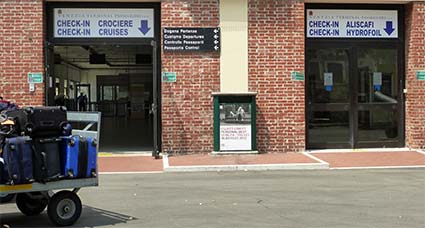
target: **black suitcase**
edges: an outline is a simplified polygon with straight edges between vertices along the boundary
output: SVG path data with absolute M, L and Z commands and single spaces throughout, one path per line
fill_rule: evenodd
M 1 113 L 1 119 L 4 120 L 12 120 L 15 124 L 11 126 L 9 130 L 11 131 L 7 132 L 3 128 L 8 126 L 2 126 L 2 132 L 5 133 L 10 134 L 5 136 L 8 137 L 21 136 L 25 134 L 27 124 L 28 124 L 27 112 L 25 110 L 21 109 L 17 109 L 13 110 L 6 110 Z
M 32 147 L 31 140 L 27 137 L 17 137 L 13 138 L 7 138 L 4 147 L 3 155 L 4 161 L 9 178 L 10 184 L 18 184 L 29 183 L 33 181 L 33 172 Z
M 60 161 L 61 163 L 60 154 L 61 138 L 48 138 L 46 139 L 33 139 L 34 149 L 33 157 L 34 177 L 35 180 L 41 182 L 45 182 L 57 180 L 61 178 L 61 168 Z
M 26 108 L 28 115 L 28 123 L 26 124 L 26 128 L 27 134 L 34 138 L 39 137 L 57 137 L 63 135 L 65 129 L 67 125 L 67 119 L 66 108 L 61 106 L 53 107 L 49 107 L 43 106 L 45 107 L 32 107 Z

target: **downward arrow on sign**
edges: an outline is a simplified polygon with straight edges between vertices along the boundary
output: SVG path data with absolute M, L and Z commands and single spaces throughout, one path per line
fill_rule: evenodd
M 138 28 L 140 32 L 144 35 L 145 35 L 149 32 L 151 28 L 148 27 L 148 20 L 141 20 L 141 24 L 139 28 Z
M 386 21 L 386 27 L 384 29 L 388 35 L 391 35 L 395 29 L 393 27 L 393 22 L 391 21 Z

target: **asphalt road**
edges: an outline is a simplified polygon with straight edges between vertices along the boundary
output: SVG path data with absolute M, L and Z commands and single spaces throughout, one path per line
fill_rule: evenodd
M 84 205 L 83 213 L 74 227 L 146 227 L 150 228 L 163 227 L 253 227 L 257 228 L 272 227 L 363 227 L 391 228 L 396 227 L 425 228 L 425 169 L 393 169 L 389 170 L 282 171 L 269 172 L 223 172 L 201 173 L 109 175 L 100 176 L 100 187 L 82 189 L 79 193 Z M 12 227 L 50 227 L 46 212 L 34 217 L 27 217 L 19 213 L 14 204 L 0 205 L 1 222 Z

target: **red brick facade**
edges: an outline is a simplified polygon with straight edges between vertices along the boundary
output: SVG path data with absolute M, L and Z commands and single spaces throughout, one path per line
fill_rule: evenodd
M 258 92 L 257 99 L 257 143 L 259 152 L 289 152 L 302 151 L 305 147 L 305 96 L 304 81 L 292 81 L 290 75 L 292 71 L 304 73 L 304 1 L 275 1 L 249 0 L 249 91 Z
M 176 72 L 177 76 L 177 82 L 173 83 L 162 83 L 162 147 L 163 151 L 176 153 L 183 152 L 211 152 L 213 149 L 213 105 L 211 93 L 216 92 L 220 90 L 220 54 L 202 53 L 191 52 L 193 53 L 162 52 L 162 72 Z M 219 0 L 189 0 L 187 1 L 163 1 L 161 5 L 161 23 L 162 27 L 219 27 Z
M 33 94 L 29 92 L 29 85 L 27 81 L 27 72 L 44 72 L 43 51 L 43 5 L 42 0 L 5 0 L 0 2 L 0 95 L 5 99 L 13 101 L 23 106 L 30 105 L 40 105 L 44 103 L 44 84 L 36 84 L 36 90 Z
M 257 92 L 257 143 L 259 152 L 291 152 L 302 151 L 305 147 L 305 81 L 292 81 L 290 75 L 292 71 L 304 73 L 304 4 L 302 0 L 277 1 L 249 0 L 248 24 L 249 84 L 249 92 Z M 213 105 L 211 93 L 220 91 L 220 55 L 213 53 L 182 53 L 161 51 L 161 71 L 166 72 L 177 72 L 177 83 L 161 83 L 162 89 L 162 149 L 166 152 L 206 153 L 213 151 Z M 0 95 L 21 105 L 44 105 L 44 88 L 42 84 L 37 85 L 35 93 L 28 93 L 27 72 L 44 72 L 43 49 L 43 0 L 2 0 L 0 6 Z M 425 82 L 416 80 L 416 71 L 425 69 L 425 2 L 415 2 L 406 5 L 406 146 L 414 148 L 425 148 Z M 219 0 L 163 0 L 161 4 L 161 27 L 216 27 L 220 25 L 219 12 Z
M 417 80 L 416 73 L 419 70 L 425 70 L 425 2 L 414 2 L 407 5 L 406 10 L 406 86 L 407 90 L 406 99 L 406 146 L 414 148 L 425 148 L 425 81 L 421 81 Z

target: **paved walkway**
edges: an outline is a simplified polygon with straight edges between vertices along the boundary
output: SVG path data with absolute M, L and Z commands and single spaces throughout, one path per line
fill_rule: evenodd
M 314 169 L 360 169 L 383 168 L 425 168 L 425 151 L 418 151 L 406 149 L 384 150 L 380 149 L 376 150 L 345 150 L 335 151 L 329 150 L 298 153 L 281 153 L 250 155 L 195 155 L 163 156 L 163 159 L 155 159 L 149 156 L 133 154 L 129 155 L 111 155 L 99 157 L 99 169 L 101 173 L 112 173 L 177 172 L 204 171 L 263 170 Z

